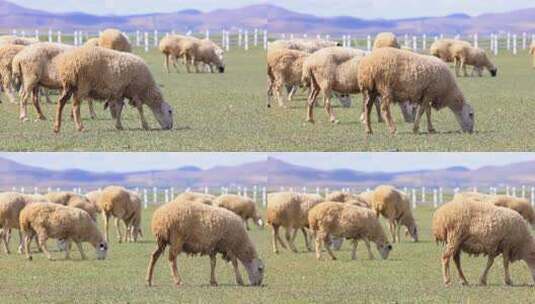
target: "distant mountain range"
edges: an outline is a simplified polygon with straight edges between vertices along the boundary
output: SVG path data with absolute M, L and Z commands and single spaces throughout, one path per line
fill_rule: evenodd
M 59 14 L 26 8 L 5 0 L 0 0 L 0 29 L 8 30 L 13 29 L 57 29 L 66 31 L 81 30 L 97 30 L 109 27 L 116 27 L 124 31 L 157 29 L 163 31 L 175 30 L 179 32 L 211 30 L 259 29 L 268 29 L 271 33 L 348 34 L 372 34 L 382 31 L 392 31 L 398 34 L 435 33 L 453 34 L 486 33 L 503 31 L 520 32 L 535 32 L 535 7 L 503 13 L 487 14 L 472 17 L 465 14 L 454 14 L 442 17 L 424 17 L 405 19 L 379 19 L 367 20 L 348 16 L 328 17 L 321 17 L 291 11 L 277 6 L 265 4 L 251 5 L 236 9 L 222 9 L 206 12 L 190 9 L 175 12 L 120 16 L 100 16 L 77 12 Z
M 81 170 L 51 170 L 24 165 L 10 160 L 0 158 L 0 190 L 8 190 L 12 187 L 25 187 L 29 189 L 51 187 L 72 188 L 77 187 L 94 188 L 112 184 L 117 184 L 129 187 L 172 187 L 183 188 L 190 187 L 196 189 L 206 186 L 211 188 L 225 186 L 268 186 L 276 190 L 279 186 L 290 187 L 323 187 L 338 188 L 347 187 L 360 188 L 373 187 L 379 184 L 392 184 L 399 187 L 459 187 L 463 188 L 475 186 L 482 187 L 512 185 L 535 185 L 535 161 L 524 162 L 501 166 L 488 166 L 473 170 L 462 167 L 454 167 L 436 170 L 423 170 L 403 172 L 365 172 L 347 169 L 323 170 L 295 165 L 270 157 L 263 161 L 253 162 L 235 166 L 218 166 L 208 169 L 203 169 L 190 166 L 169 170 L 159 170 L 122 173 L 116 172 L 97 173 Z

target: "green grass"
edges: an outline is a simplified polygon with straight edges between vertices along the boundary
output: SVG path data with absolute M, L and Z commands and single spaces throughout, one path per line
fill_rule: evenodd
M 535 296 L 535 288 L 523 285 L 532 284 L 528 269 L 523 262 L 514 263 L 510 269 L 516 287 L 506 287 L 502 281 L 503 275 L 501 259 L 497 259 L 489 275 L 488 287 L 471 286 L 461 287 L 452 263 L 453 287 L 443 288 L 440 261 L 441 248 L 432 241 L 430 231 L 432 208 L 418 206 L 416 216 L 420 229 L 421 242 L 415 243 L 406 240 L 395 246 L 388 260 L 379 260 L 379 254 L 373 249 L 377 260 L 368 261 L 365 247 L 361 244 L 358 251 L 358 260 L 352 262 L 347 241 L 341 251 L 335 252 L 338 261 L 330 261 L 325 253 L 323 261 L 317 261 L 312 253 L 305 252 L 301 234 L 296 242 L 301 251 L 298 255 L 284 250 L 278 255 L 274 255 L 271 250 L 269 228 L 264 230 L 252 229 L 251 235 L 266 266 L 265 286 L 256 288 L 250 287 L 237 287 L 234 283 L 231 266 L 218 259 L 217 270 L 218 287 L 209 287 L 209 257 L 195 257 L 179 256 L 179 269 L 184 283 L 179 289 L 173 286 L 165 253 L 158 262 L 155 273 L 155 288 L 146 288 L 144 279 L 149 256 L 155 245 L 148 227 L 152 208 L 145 210 L 144 221 L 145 241 L 135 244 L 119 244 L 112 238 L 108 259 L 104 261 L 95 260 L 92 248 L 86 244 L 86 252 L 90 259 L 86 261 L 80 261 L 76 249 L 72 254 L 73 261 L 64 261 L 60 252 L 52 253 L 58 260 L 50 262 L 41 254 L 34 254 L 34 261 L 28 262 L 19 254 L 0 255 L 0 291 L 2 295 L 2 303 L 149 303 L 390 303 L 531 303 Z M 463 255 L 462 259 L 465 273 L 472 284 L 476 283 L 486 261 L 483 257 L 476 258 Z M 55 248 L 54 242 L 50 240 L 49 247 Z M 242 267 L 242 274 L 246 279 L 246 274 Z M 113 227 L 111 235 L 115 235 Z
M 460 128 L 450 110 L 433 111 L 433 123 L 438 134 L 427 134 L 426 119 L 420 123 L 421 134 L 415 136 L 412 132 L 412 124 L 403 123 L 399 109 L 396 105 L 393 110 L 398 131 L 397 135 L 390 135 L 385 124 L 377 124 L 375 110 L 372 114 L 372 127 L 374 134 L 366 137 L 363 125 L 359 122 L 362 100 L 361 95 L 353 96 L 353 107 L 348 109 L 337 107 L 334 111 L 341 124 L 333 125 L 329 122 L 328 117 L 322 108 L 316 108 L 314 113 L 316 121 L 314 125 L 304 123 L 305 115 L 305 96 L 302 92 L 295 101 L 290 104 L 290 110 L 276 107 L 272 109 L 270 117 L 272 121 L 270 132 L 273 140 L 267 150 L 340 151 L 526 151 L 535 149 L 535 140 L 531 139 L 531 132 L 535 127 L 535 122 L 531 115 L 535 101 L 535 70 L 531 69 L 530 58 L 527 53 L 522 52 L 515 56 L 502 52 L 498 57 L 492 59 L 498 67 L 498 77 L 492 79 L 487 71 L 483 78 L 457 78 L 465 95 L 475 108 L 475 133 L 470 135 L 458 133 Z
M 7 102 L 5 97 L 1 95 L 0 115 L 3 119 L 3 125 L 0 129 L 0 145 L 3 151 L 182 151 L 190 150 L 203 151 L 253 150 L 268 146 L 270 138 L 266 133 L 265 102 L 265 51 L 261 48 L 252 48 L 248 52 L 233 50 L 225 55 L 226 70 L 224 74 L 187 74 L 182 66 L 180 73 L 167 74 L 163 68 L 163 56 L 156 49 L 146 54 L 140 49 L 136 50 L 148 63 L 158 84 L 162 86 L 164 96 L 174 109 L 174 129 L 170 131 L 161 131 L 150 110 L 146 109 L 146 116 L 151 127 L 156 130 L 142 131 L 137 111 L 129 106 L 123 112 L 124 131 L 117 131 L 108 111 L 104 112 L 100 103 L 96 104 L 98 119 L 90 120 L 86 104 L 82 104 L 82 115 L 86 130 L 82 133 L 77 132 L 68 114 L 63 117 L 64 124 L 59 135 L 55 135 L 52 130 L 55 106 L 42 102 L 47 121 L 35 122 L 36 112 L 29 104 L 28 110 L 31 121 L 21 123 L 18 119 L 18 106 Z M 54 94 L 53 102 L 58 98 Z M 66 107 L 69 111 L 71 106 Z

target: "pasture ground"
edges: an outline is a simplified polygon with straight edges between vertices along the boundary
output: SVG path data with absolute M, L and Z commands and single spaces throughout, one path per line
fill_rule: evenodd
M 71 261 L 63 261 L 63 253 L 53 252 L 56 261 L 50 262 L 41 254 L 35 253 L 32 263 L 16 253 L 7 256 L 1 251 L 0 260 L 0 291 L 3 303 L 209 303 L 474 303 L 531 303 L 535 296 L 535 288 L 526 286 L 533 283 L 526 265 L 522 262 L 512 264 L 511 273 L 515 287 L 506 287 L 503 283 L 503 273 L 501 259 L 497 259 L 490 273 L 487 287 L 475 286 L 486 262 L 486 258 L 462 256 L 464 271 L 472 286 L 461 287 L 452 262 L 453 287 L 443 288 L 440 262 L 441 248 L 432 239 L 430 230 L 433 208 L 419 206 L 415 213 L 420 229 L 421 242 L 415 243 L 405 240 L 400 245 L 396 244 L 388 260 L 379 260 L 379 256 L 374 247 L 375 260 L 368 260 L 364 245 L 360 243 L 357 261 L 350 260 L 350 247 L 347 241 L 340 252 L 335 252 L 338 258 L 337 262 L 327 259 L 326 252 L 323 261 L 317 261 L 312 253 L 305 252 L 302 237 L 298 236 L 297 243 L 300 253 L 296 254 L 284 250 L 278 255 L 272 254 L 270 240 L 271 230 L 252 228 L 251 235 L 266 266 L 266 274 L 263 287 L 237 287 L 234 281 L 231 266 L 218 259 L 217 270 L 218 287 L 209 287 L 209 257 L 195 257 L 179 256 L 179 269 L 184 283 L 179 289 L 173 286 L 166 254 L 159 259 L 155 273 L 155 287 L 149 288 L 145 285 L 145 275 L 149 257 L 155 245 L 148 226 L 154 207 L 145 210 L 143 221 L 145 240 L 139 243 L 117 244 L 114 227 L 110 231 L 112 237 L 108 260 L 96 261 L 93 250 L 87 243 L 85 247 L 89 260 L 80 262 L 78 252 L 74 250 Z M 55 241 L 51 240 L 48 247 L 55 248 Z M 17 240 L 16 236 L 11 242 L 13 249 Z M 240 265 L 245 280 L 246 273 Z

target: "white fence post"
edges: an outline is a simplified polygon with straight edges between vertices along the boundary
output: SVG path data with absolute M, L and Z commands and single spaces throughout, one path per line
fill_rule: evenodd
M 154 34 L 153 32 L 154 38 L 153 36 L 154 40 L 154 47 L 158 47 L 159 40 L 158 37 L 158 30 L 154 30 Z
M 264 30 L 263 33 L 263 45 L 265 50 L 267 50 L 268 44 L 268 37 L 267 30 Z
M 148 206 L 148 200 L 147 189 L 143 189 L 143 194 L 144 208 L 147 208 Z
M 147 52 L 149 51 L 149 41 L 148 32 L 144 32 L 144 51 Z
M 509 52 L 511 49 L 511 35 L 508 31 L 507 36 L 506 47 Z
M 413 46 L 413 48 L 412 46 L 414 52 L 417 52 L 418 48 L 417 50 L 417 37 L 415 36 L 412 37 Z
M 369 34 L 367 37 L 367 50 L 370 51 L 371 51 L 372 46 L 371 37 Z
M 437 189 L 433 189 L 433 204 L 434 208 L 437 208 L 438 202 L 438 198 Z
M 439 204 L 443 204 L 444 203 L 443 196 L 443 189 L 441 186 L 439 189 Z
M 426 201 L 426 188 L 424 187 L 422 187 L 421 200 L 422 203 L 425 203 Z
M 158 199 L 157 188 L 158 187 L 153 187 L 153 204 L 156 204 Z
M 404 46 L 408 48 L 409 46 L 409 38 L 408 34 L 405 34 L 404 37 Z
M 522 34 L 522 48 L 524 51 L 527 47 L 527 34 L 528 33 L 524 32 Z
M 494 45 L 495 46 L 494 55 L 497 56 L 499 51 L 499 35 L 497 34 L 495 34 L 494 37 L 495 40 Z
M 242 29 L 239 29 L 238 34 L 238 47 L 241 48 L 242 46 Z
M 535 206 L 535 187 L 531 187 L 531 205 L 534 206 Z
M 166 189 L 164 190 L 165 202 L 169 202 L 170 201 L 169 198 L 169 191 L 170 190 Z
M 141 46 L 141 35 L 139 30 L 136 30 L 136 46 L 139 47 Z
M 62 35 L 61 31 L 57 31 L 57 43 L 61 43 L 62 41 Z
M 262 203 L 265 208 L 267 204 L 267 190 L 265 186 L 262 189 Z
M 207 29 L 205 32 L 205 37 L 206 39 L 210 39 L 210 31 Z
M 413 188 L 412 191 L 412 201 L 411 199 L 412 204 L 412 208 L 415 209 L 416 207 L 416 189 Z
M 513 54 L 516 55 L 517 55 L 517 35 L 515 34 L 513 34 Z
M 245 30 L 244 35 L 244 50 L 246 50 L 246 52 L 249 48 L 249 37 L 248 30 Z
M 254 38 L 253 42 L 255 47 L 259 46 L 258 45 L 258 29 L 255 28 L 254 31 Z
M 426 34 L 423 34 L 422 37 L 422 49 L 424 52 L 427 48 L 427 38 Z
M 50 28 L 48 31 L 48 42 L 49 42 L 51 43 L 53 39 L 52 36 L 52 31 Z
M 175 191 L 174 187 L 171 187 L 171 200 L 174 200 L 175 196 Z
M 40 41 L 39 35 L 39 31 L 37 28 L 35 31 L 35 39 L 38 41 Z
M 478 48 L 478 35 L 476 32 L 473 37 L 474 41 L 474 47 L 477 48 Z
M 525 191 L 526 193 L 525 189 L 525 185 L 522 185 L 521 192 L 521 198 L 525 199 L 523 198 L 527 197 L 524 195 L 526 194 Z

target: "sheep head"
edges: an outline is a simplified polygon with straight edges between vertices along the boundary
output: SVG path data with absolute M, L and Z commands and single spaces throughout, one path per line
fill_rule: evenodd
M 254 286 L 259 286 L 262 284 L 264 273 L 264 264 L 262 260 L 258 258 L 255 258 L 248 262 L 243 262 L 243 264 L 248 274 L 249 280 L 251 285 Z
M 160 103 L 155 103 L 152 107 L 151 105 L 151 109 L 156 119 L 160 125 L 162 129 L 167 130 L 172 129 L 173 125 L 173 116 L 172 107 L 166 102 L 162 100 Z
M 461 127 L 463 132 L 471 133 L 473 132 L 474 124 L 474 111 L 471 105 L 466 102 L 464 102 L 463 104 L 462 102 L 462 106 L 459 111 L 454 111 L 456 119 Z
M 103 241 L 100 241 L 96 247 L 95 246 L 97 260 L 103 260 L 106 258 L 107 254 L 108 246 L 106 241 L 102 240 Z
M 391 244 L 388 242 L 382 243 L 384 242 L 377 242 L 376 245 L 379 252 L 382 258 L 386 260 L 388 257 L 390 252 L 393 248 Z

